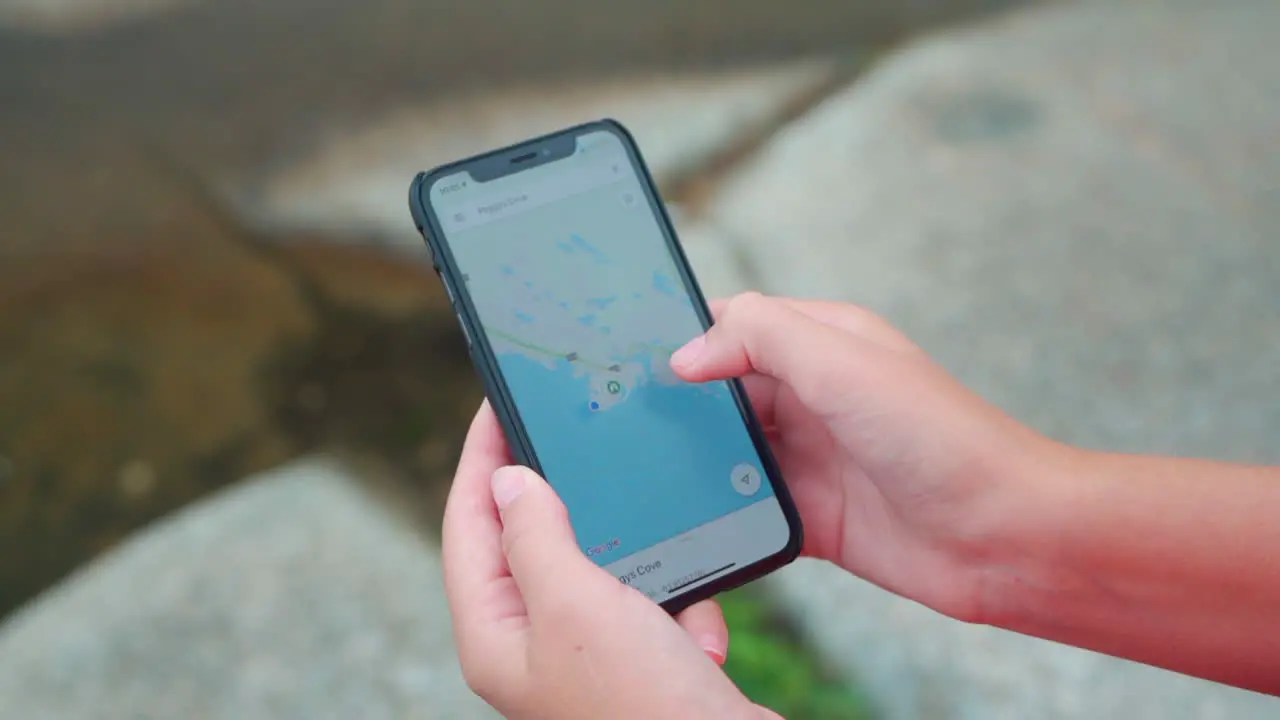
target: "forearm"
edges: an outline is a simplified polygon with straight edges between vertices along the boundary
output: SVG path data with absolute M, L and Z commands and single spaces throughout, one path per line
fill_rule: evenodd
M 1000 559 L 987 574 L 985 622 L 1029 634 L 1255 690 L 1280 694 L 1280 469 L 1239 466 L 1201 461 L 1113 455 L 1062 449 L 1052 472 L 1004 541 L 1016 554 Z

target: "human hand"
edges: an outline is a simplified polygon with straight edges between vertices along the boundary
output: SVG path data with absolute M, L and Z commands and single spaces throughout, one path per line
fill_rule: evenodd
M 672 367 L 685 381 L 702 382 L 740 376 L 766 430 L 785 479 L 805 524 L 806 554 L 832 561 L 857 575 L 953 617 L 975 621 L 982 617 L 983 576 L 998 552 L 1000 529 L 1020 512 L 1019 491 L 1051 444 L 969 391 L 888 323 L 867 310 L 846 304 L 773 298 L 750 293 L 713 303 L 714 327 L 672 356 Z
M 720 609 L 713 601 L 698 602 L 673 619 L 654 602 L 591 562 L 579 549 L 565 508 L 550 486 L 528 468 L 513 467 L 497 419 L 486 401 L 471 426 L 446 507 L 443 530 L 445 579 L 462 669 L 471 688 L 508 718 L 614 718 L 760 718 L 777 716 L 750 703 L 716 665 L 727 655 L 728 635 Z

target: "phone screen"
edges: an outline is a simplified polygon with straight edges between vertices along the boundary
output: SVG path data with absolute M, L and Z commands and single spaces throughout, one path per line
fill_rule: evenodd
M 668 366 L 671 353 L 705 330 L 697 306 L 664 233 L 656 198 L 618 134 L 601 130 L 579 134 L 574 151 L 564 158 L 481 183 L 465 171 L 439 178 L 430 186 L 430 200 L 452 258 L 458 295 L 465 292 L 543 473 L 566 505 L 584 554 L 622 580 L 660 602 L 783 551 L 790 538 L 790 526 L 728 383 L 689 384 L 680 380 Z

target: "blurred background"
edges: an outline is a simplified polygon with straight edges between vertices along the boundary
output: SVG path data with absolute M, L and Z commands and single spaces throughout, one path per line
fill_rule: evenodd
M 441 505 L 467 422 L 481 397 L 451 312 L 408 218 L 405 193 L 415 171 L 566 125 L 611 115 L 633 129 L 661 185 L 705 289 L 716 296 L 745 289 L 861 302 L 888 316 L 973 387 L 1044 433 L 1092 447 L 1280 463 L 1280 4 L 1270 0 L 1097 2 L 988 0 L 699 1 L 477 0 L 0 0 L 0 717 L 139 718 L 490 717 L 462 683 L 453 656 L 435 549 Z M 794 718 L 1277 717 L 1277 701 L 992 630 L 960 626 L 857 581 L 804 562 L 725 600 L 734 632 L 730 673 L 749 694 Z

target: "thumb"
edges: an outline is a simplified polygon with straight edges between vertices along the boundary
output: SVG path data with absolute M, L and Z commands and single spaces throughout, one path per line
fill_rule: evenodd
M 539 608 L 579 586 L 581 573 L 598 569 L 580 550 L 565 506 L 547 482 L 530 469 L 519 466 L 509 466 L 498 469 L 492 476 L 491 487 L 502 521 L 502 545 L 509 569 L 531 615 L 536 615 Z
M 882 348 L 860 337 L 819 321 L 782 300 L 755 293 L 737 295 L 727 303 L 712 328 L 676 352 L 671 359 L 672 368 L 687 382 L 704 382 L 744 376 L 755 373 L 771 377 L 790 387 L 802 404 L 819 416 L 838 415 L 856 386 L 864 386 L 877 373 Z

